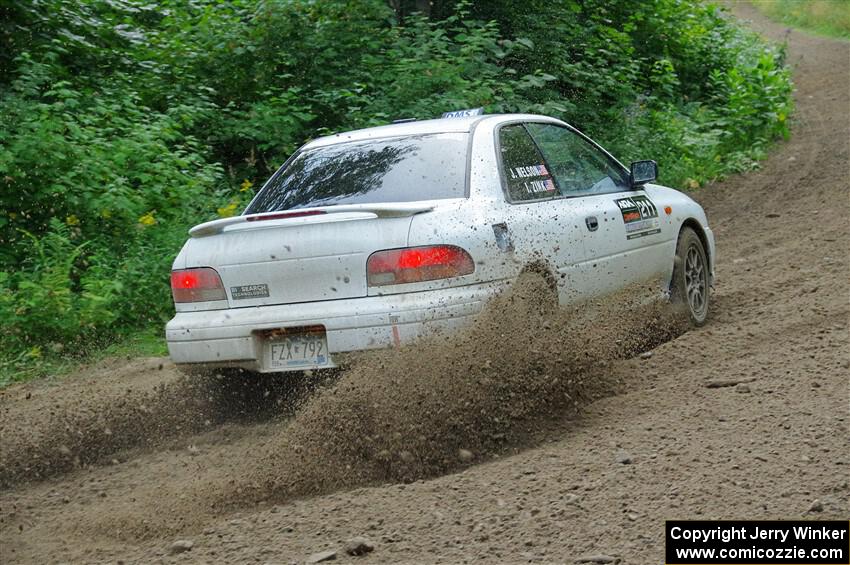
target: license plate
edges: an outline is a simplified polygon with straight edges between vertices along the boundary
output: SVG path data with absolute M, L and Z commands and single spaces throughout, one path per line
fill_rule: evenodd
M 318 332 L 275 337 L 265 342 L 265 364 L 268 369 L 305 369 L 323 367 L 331 365 L 325 333 Z

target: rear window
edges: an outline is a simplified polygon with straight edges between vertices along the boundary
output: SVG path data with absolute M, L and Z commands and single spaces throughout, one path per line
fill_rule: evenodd
M 304 151 L 297 155 L 286 168 L 278 172 L 260 192 L 244 213 L 258 213 L 328 205 L 409 202 L 413 201 L 464 197 L 468 143 L 468 133 L 445 133 L 430 135 L 400 137 L 337 144 Z

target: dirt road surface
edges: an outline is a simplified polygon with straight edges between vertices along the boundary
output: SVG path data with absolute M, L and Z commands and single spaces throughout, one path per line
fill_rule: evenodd
M 787 33 L 798 107 L 791 140 L 778 146 L 760 171 L 726 180 L 697 192 L 717 234 L 719 262 L 713 313 L 707 326 L 680 335 L 650 310 L 638 308 L 646 327 L 606 325 L 583 339 L 575 319 L 553 321 L 541 350 L 519 355 L 498 347 L 483 351 L 427 351 L 372 359 L 331 385 L 290 387 L 278 381 L 234 396 L 239 387 L 214 378 L 187 380 L 164 359 L 109 361 L 66 380 L 14 386 L 0 393 L 0 558 L 5 563 L 92 562 L 225 562 L 302 563 L 315 553 L 337 550 L 336 562 L 574 562 L 588 555 L 607 555 L 629 565 L 662 562 L 664 519 L 846 519 L 849 515 L 848 407 L 850 283 L 850 44 L 789 32 L 739 5 L 735 11 L 770 38 L 781 40 Z M 368 537 L 375 549 L 365 556 L 351 557 L 341 549 L 347 539 Z M 648 329 L 652 335 L 635 343 L 635 351 L 658 346 L 639 357 L 620 360 L 623 344 Z

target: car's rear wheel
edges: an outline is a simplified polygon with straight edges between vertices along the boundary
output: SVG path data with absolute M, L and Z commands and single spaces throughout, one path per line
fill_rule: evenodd
M 302 373 L 277 374 L 273 373 L 265 374 L 239 369 L 220 369 L 207 376 L 206 387 L 210 398 L 227 419 L 239 421 L 263 421 L 284 411 L 286 403 L 296 396 L 304 378 Z
M 556 283 L 547 269 L 533 267 L 525 270 L 518 276 L 513 285 L 512 298 L 519 300 L 526 314 L 547 315 L 558 309 L 558 297 Z
M 698 327 L 705 323 L 709 309 L 709 268 L 706 252 L 702 241 L 693 229 L 685 226 L 680 233 L 677 245 L 673 276 L 671 283 L 671 295 L 673 302 L 686 308 L 690 322 Z

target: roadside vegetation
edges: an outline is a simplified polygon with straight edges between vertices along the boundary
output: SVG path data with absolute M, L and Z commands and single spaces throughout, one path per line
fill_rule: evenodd
M 850 39 L 850 2 L 842 0 L 750 0 L 755 7 L 769 17 L 784 24 L 823 35 L 846 39 Z
M 523 0 L 414 2 L 410 0 L 237 0 L 225 3 L 212 0 L 144 2 L 140 0 L 21 0 L 0 9 L 0 269 L 0 384 L 41 375 L 121 342 L 143 343 L 146 351 L 158 348 L 147 336 L 156 335 L 172 312 L 168 278 L 171 263 L 192 224 L 239 213 L 270 173 L 305 140 L 324 134 L 386 123 L 397 118 L 430 118 L 452 109 L 483 106 L 487 112 L 534 112 L 562 117 L 598 140 L 623 161 L 652 157 L 660 163 L 662 183 L 690 190 L 713 178 L 754 168 L 772 140 L 787 135 L 792 89 L 781 51 L 738 26 L 716 6 L 692 1 L 666 0 L 626 3 L 609 0 Z

